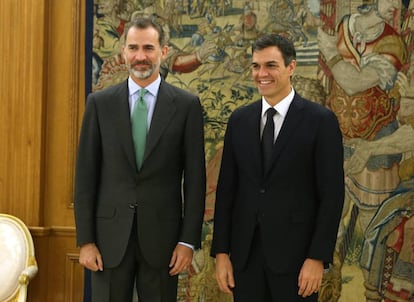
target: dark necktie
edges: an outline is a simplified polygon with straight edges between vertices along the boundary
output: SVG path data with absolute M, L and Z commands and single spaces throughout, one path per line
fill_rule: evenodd
M 269 167 L 273 151 L 274 141 L 274 135 L 275 129 L 273 117 L 276 113 L 276 110 L 273 108 L 269 108 L 266 112 L 267 117 L 265 126 L 263 130 L 262 139 L 262 149 L 263 163 L 263 167 L 264 173 Z
M 146 88 L 139 91 L 139 96 L 136 102 L 133 113 L 132 118 L 132 131 L 135 149 L 137 167 L 140 169 L 142 164 L 143 159 L 145 150 L 147 131 L 147 108 L 146 104 L 144 100 L 144 96 L 147 92 Z

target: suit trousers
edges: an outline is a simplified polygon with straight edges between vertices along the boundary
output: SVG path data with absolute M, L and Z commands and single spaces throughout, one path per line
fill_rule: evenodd
M 271 271 L 266 264 L 266 260 L 263 251 L 263 246 L 260 234 L 259 226 L 257 226 L 255 232 L 250 252 L 246 265 L 242 271 L 234 270 L 235 286 L 233 290 L 234 302 L 249 302 L 253 301 L 258 302 L 317 302 L 318 294 L 313 294 L 305 299 L 298 295 L 298 280 L 299 272 L 295 273 L 277 274 Z M 282 243 L 280 248 L 283 248 Z
M 105 259 L 103 259 L 104 271 L 92 272 L 91 284 L 92 298 L 92 302 L 131 302 L 133 297 L 134 284 L 136 288 L 139 302 L 176 302 L 177 298 L 177 292 L 178 276 L 170 276 L 168 267 L 161 269 L 151 267 L 146 261 L 142 255 L 138 240 L 136 219 L 135 217 L 127 249 L 121 262 L 117 267 L 111 268 L 105 268 Z

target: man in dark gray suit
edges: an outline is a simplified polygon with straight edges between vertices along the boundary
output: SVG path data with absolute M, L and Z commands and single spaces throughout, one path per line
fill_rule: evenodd
M 253 47 L 252 70 L 253 79 L 262 98 L 248 106 L 235 110 L 229 120 L 225 137 L 222 161 L 216 195 L 213 242 L 211 254 L 216 257 L 216 278 L 221 290 L 234 296 L 234 302 L 274 302 L 317 301 L 325 264 L 331 263 L 344 199 L 344 182 L 342 137 L 336 117 L 332 112 L 320 105 L 304 99 L 293 90 L 290 80 L 296 66 L 296 52 L 291 41 L 278 35 L 270 34 L 258 38 Z
M 122 52 L 129 71 L 129 77 L 125 82 L 89 95 L 87 100 L 80 138 L 75 180 L 75 216 L 77 235 L 77 243 L 80 247 L 80 263 L 92 271 L 92 302 L 131 301 L 134 286 L 136 286 L 140 302 L 176 301 L 178 273 L 185 271 L 191 263 L 194 249 L 200 247 L 205 195 L 205 170 L 203 120 L 202 109 L 198 97 L 165 82 L 159 75 L 161 60 L 166 57 L 168 50 L 163 29 L 151 17 L 132 20 L 127 30 Z

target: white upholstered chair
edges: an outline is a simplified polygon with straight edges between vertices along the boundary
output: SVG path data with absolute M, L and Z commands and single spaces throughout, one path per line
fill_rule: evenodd
M 10 215 L 0 213 L 0 302 L 21 302 L 26 301 L 28 283 L 36 274 L 38 269 L 35 257 L 33 241 L 29 231 L 25 224 L 19 219 Z

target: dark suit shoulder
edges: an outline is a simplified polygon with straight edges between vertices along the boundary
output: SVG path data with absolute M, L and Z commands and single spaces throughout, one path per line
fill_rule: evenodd
M 312 114 L 318 116 L 334 117 L 336 118 L 335 114 L 328 108 L 318 103 L 309 100 L 302 97 L 298 94 L 296 93 L 293 101 L 291 106 L 296 106 L 305 110 L 307 114 Z
M 244 119 L 250 116 L 255 112 L 260 112 L 261 108 L 261 99 L 250 104 L 236 108 L 233 112 L 230 117 L 232 119 Z
M 88 95 L 88 99 L 98 99 L 111 98 L 115 96 L 118 97 L 128 91 L 128 85 L 126 80 L 122 82 L 114 85 L 91 93 Z

